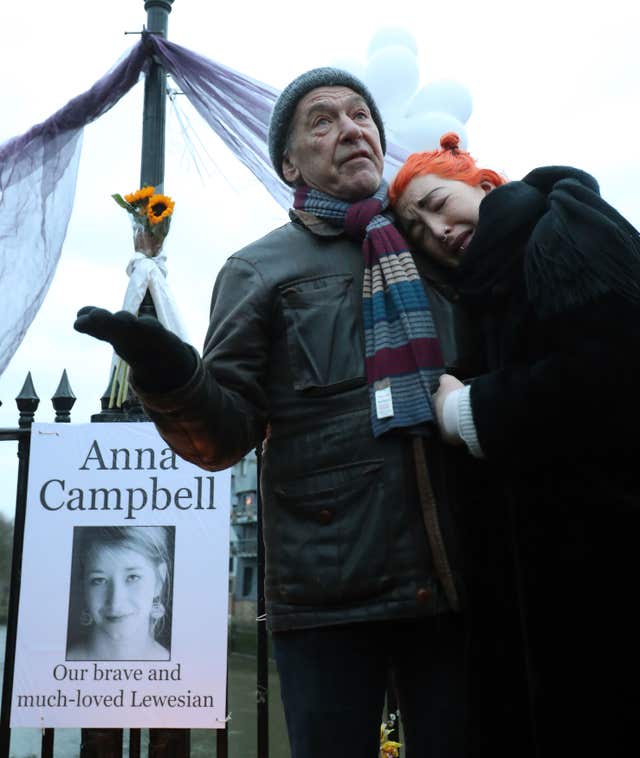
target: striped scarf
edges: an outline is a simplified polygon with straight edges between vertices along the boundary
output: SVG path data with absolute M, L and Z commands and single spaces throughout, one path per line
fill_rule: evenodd
M 423 433 L 436 417 L 431 396 L 444 369 L 440 346 L 427 297 L 407 244 L 390 220 L 381 214 L 388 207 L 387 185 L 384 180 L 374 195 L 361 201 L 349 203 L 305 186 L 296 189 L 293 208 L 308 212 L 344 230 L 348 237 L 361 244 L 364 259 L 363 308 L 366 366 L 371 402 L 372 433 L 377 437 L 394 428 L 410 428 Z

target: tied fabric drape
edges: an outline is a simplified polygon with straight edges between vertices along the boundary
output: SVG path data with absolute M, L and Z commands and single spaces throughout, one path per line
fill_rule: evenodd
M 279 204 L 286 209 L 291 205 L 292 193 L 272 169 L 266 143 L 270 111 L 280 91 L 160 37 L 146 33 L 141 40 L 103 77 L 84 93 L 76 97 L 43 122 L 0 145 L 0 374 L 4 371 L 42 304 L 54 275 L 61 252 L 73 204 L 84 127 L 107 112 L 140 80 L 152 59 L 158 61 L 172 77 L 201 116 L 236 156 L 256 177 Z M 388 144 L 387 163 L 396 169 L 406 156 L 398 146 Z
M 64 240 L 73 205 L 83 131 L 83 127 L 105 113 L 138 81 L 148 55 L 140 42 L 130 53 L 87 91 L 73 99 L 46 120 L 0 146 L 0 373 L 2 373 L 18 347 L 44 299 L 52 280 Z

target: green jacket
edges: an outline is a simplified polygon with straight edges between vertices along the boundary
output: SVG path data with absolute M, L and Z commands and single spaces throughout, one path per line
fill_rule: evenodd
M 415 477 L 414 441 L 402 434 L 372 437 L 365 367 L 361 298 L 363 267 L 360 246 L 308 219 L 302 224 L 298 218 L 232 255 L 219 273 L 213 292 L 210 323 L 202 358 L 188 384 L 162 397 L 140 393 L 145 409 L 165 439 L 182 457 L 212 471 L 227 468 L 253 448 L 262 446 L 261 488 L 266 565 L 265 588 L 269 626 L 273 631 L 367 620 L 393 619 L 438 614 L 460 604 L 460 587 L 453 533 L 455 520 L 448 503 L 452 481 L 450 465 L 437 438 L 425 442 L 436 503 L 428 535 Z M 457 363 L 451 304 L 436 292 L 430 298 L 447 363 L 451 368 Z

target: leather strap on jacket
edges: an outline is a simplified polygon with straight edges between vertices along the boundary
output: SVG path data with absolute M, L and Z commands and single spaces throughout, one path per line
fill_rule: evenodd
M 444 542 L 440 528 L 437 506 L 427 466 L 424 445 L 421 437 L 417 436 L 413 438 L 413 450 L 419 496 L 426 530 L 436 573 L 441 583 L 452 610 L 460 611 L 460 603 L 453 575 L 450 567 Z

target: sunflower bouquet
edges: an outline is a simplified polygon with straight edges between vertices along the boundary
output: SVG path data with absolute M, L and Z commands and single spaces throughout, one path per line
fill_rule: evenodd
M 164 242 L 169 230 L 175 203 L 170 197 L 156 192 L 154 186 L 145 186 L 132 193 L 123 196 L 117 193 L 112 195 L 115 202 L 129 213 L 132 225 L 135 252 L 149 259 L 155 259 L 154 264 L 160 264 L 161 270 L 164 260 L 162 250 Z M 168 309 L 173 310 L 168 300 L 169 296 L 161 274 L 156 271 L 157 266 L 142 266 L 137 263 L 129 263 L 128 271 L 130 278 L 129 287 L 125 296 L 124 309 L 136 313 L 147 288 L 154 294 L 154 305 L 159 306 L 155 297 L 163 297 L 162 312 L 166 314 Z M 110 386 L 109 408 L 122 406 L 127 397 L 128 391 L 129 365 L 115 355 Z M 175 325 L 164 323 L 175 331 Z
M 117 204 L 130 214 L 133 228 L 135 250 L 151 257 L 157 256 L 161 250 L 165 239 L 168 233 L 175 203 L 170 197 L 155 192 L 155 187 L 145 186 L 123 197 L 118 193 L 111 195 Z
M 397 728 L 397 714 L 392 712 L 389 716 L 388 721 L 382 723 L 380 729 L 380 751 L 379 758 L 399 758 L 400 754 L 400 748 L 403 744 L 389 738 Z

